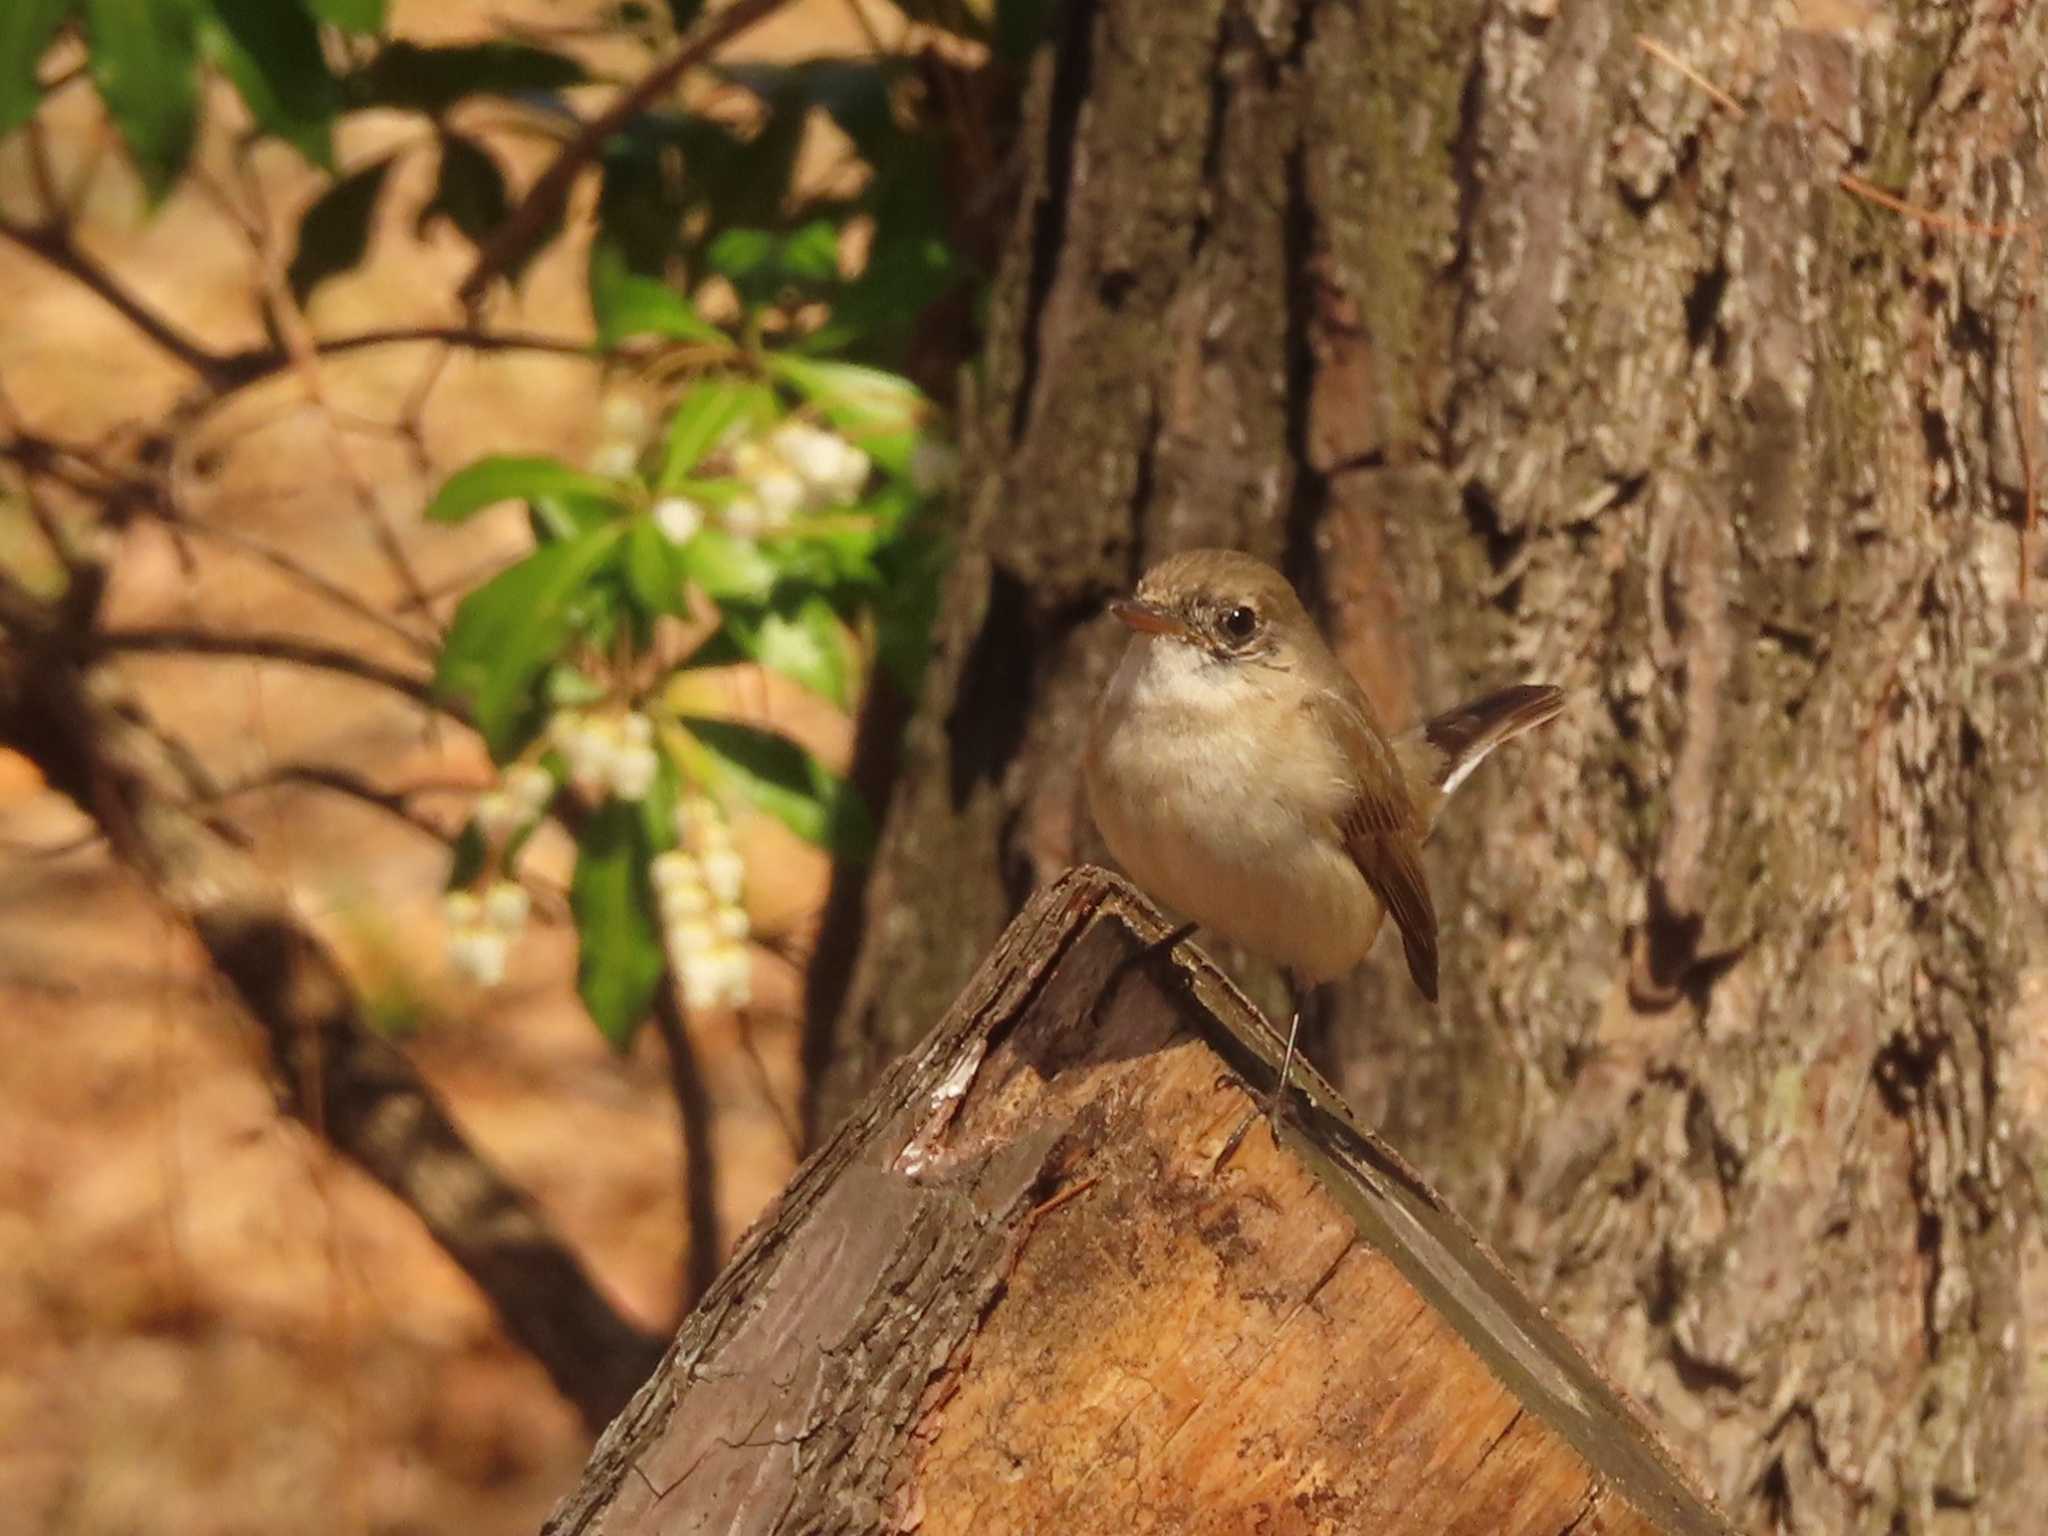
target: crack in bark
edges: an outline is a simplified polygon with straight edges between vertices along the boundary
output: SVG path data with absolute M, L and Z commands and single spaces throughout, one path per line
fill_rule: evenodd
M 1044 179 L 1032 209 L 1029 240 L 1030 264 L 1021 325 L 1021 375 L 1014 401 L 1010 440 L 1021 443 L 1026 434 L 1035 402 L 1044 349 L 1040 329 L 1056 277 L 1067 230 L 1081 122 L 1089 96 L 1093 73 L 1093 36 L 1098 0 L 1071 0 L 1065 8 L 1062 33 L 1054 49 L 1045 138 Z

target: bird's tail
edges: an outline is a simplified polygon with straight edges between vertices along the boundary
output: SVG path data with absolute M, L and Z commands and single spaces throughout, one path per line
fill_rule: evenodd
M 1502 688 L 1454 708 L 1400 735 L 1393 744 L 1426 829 L 1432 829 L 1444 801 L 1497 745 L 1554 718 L 1564 709 L 1565 691 L 1552 685 L 1524 685 Z

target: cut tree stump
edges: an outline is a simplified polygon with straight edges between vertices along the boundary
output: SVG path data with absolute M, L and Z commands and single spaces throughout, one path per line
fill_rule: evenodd
M 1275 1076 L 1281 1042 L 1229 981 L 1191 946 L 1146 955 L 1168 928 L 1129 885 L 1087 867 L 1045 888 L 1011 926 L 946 1018 L 806 1164 L 681 1330 L 659 1370 L 599 1442 L 580 1487 L 550 1518 L 548 1533 L 576 1533 L 1109 1532 L 1634 1533 L 1724 1536 L 1732 1530 L 1639 1417 L 1448 1208 L 1304 1067 L 1279 1144 L 1261 1119 L 1219 1166 L 1219 1155 Z

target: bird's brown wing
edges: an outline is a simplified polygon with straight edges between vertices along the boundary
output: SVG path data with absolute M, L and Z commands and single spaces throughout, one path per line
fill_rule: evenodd
M 1361 694 L 1340 700 L 1341 707 L 1331 713 L 1344 750 L 1358 771 L 1359 788 L 1339 823 L 1348 853 L 1400 930 L 1409 971 L 1419 991 L 1433 1003 L 1438 995 L 1437 920 L 1421 861 L 1423 830 L 1394 752 L 1372 716 L 1370 706 Z

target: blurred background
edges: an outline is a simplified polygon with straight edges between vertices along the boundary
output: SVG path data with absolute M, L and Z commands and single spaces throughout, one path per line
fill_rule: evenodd
M 795 1165 L 804 1133 L 797 1018 L 835 841 L 819 807 L 850 766 L 854 713 L 878 648 L 893 644 L 908 677 L 921 655 L 951 454 L 946 397 L 971 339 L 978 274 L 944 190 L 949 145 L 978 133 L 968 89 L 990 73 L 993 12 L 822 0 L 753 7 L 761 20 L 662 91 L 630 135 L 601 143 L 608 207 L 586 173 L 466 310 L 456 292 L 492 231 L 589 118 L 677 50 L 701 6 L 536 0 L 259 4 L 9 7 L 0 25 L 0 440 L 0 561 L 38 595 L 104 582 L 98 619 L 153 726 L 195 755 L 193 814 L 233 828 L 227 845 L 337 957 L 359 992 L 362 1028 L 398 1045 L 476 1155 L 525 1192 L 604 1310 L 655 1347 Z M 0 751 L 0 1508 L 17 1531 L 531 1531 L 580 1468 L 592 1431 L 414 1211 L 324 1141 L 321 1106 L 177 913 L 26 756 Z M 611 723 L 669 658 L 691 656 L 695 710 L 761 728 L 703 776 L 712 836 L 744 861 L 718 941 L 738 960 L 696 968 L 702 1006 L 671 1011 L 673 1049 L 644 1024 L 655 968 L 681 953 L 577 885 L 580 843 L 610 835 L 607 810 L 638 805 L 630 743 L 573 773 L 556 738 L 511 724 L 489 745 L 468 728 L 477 692 L 436 664 L 459 604 L 551 536 L 530 525 L 520 464 L 597 483 L 553 512 L 650 525 L 662 474 L 668 551 L 707 519 L 731 544 L 809 562 L 769 604 L 752 576 L 659 569 L 644 611 L 590 613 L 550 682 Z M 772 350 L 873 365 L 902 421 L 832 432 L 829 390 L 748 397 L 719 428 L 813 424 L 787 452 L 867 440 L 808 518 L 816 540 L 760 527 L 790 509 L 734 502 L 731 464 L 694 494 L 668 439 L 677 403 L 706 379 L 757 380 Z M 521 752 L 556 811 L 535 834 L 491 795 Z M 446 524 L 420 514 L 457 469 L 519 461 Z M 578 990 L 583 933 L 639 991 L 593 1002 Z M 654 854 L 691 852 L 690 830 L 629 857 L 646 908 Z M 754 350 L 708 347 L 688 293 Z M 736 617 L 706 642 L 705 581 Z M 487 665 L 520 648 L 497 631 L 474 643 Z M 665 734 L 663 776 L 692 744 Z M 511 590 L 513 629 L 541 607 Z M 639 281 L 673 297 L 634 311 Z

